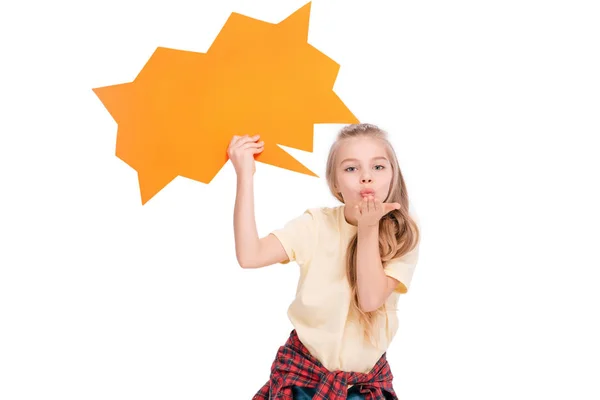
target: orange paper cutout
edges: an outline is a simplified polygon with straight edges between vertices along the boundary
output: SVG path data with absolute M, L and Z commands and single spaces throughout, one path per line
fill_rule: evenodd
M 116 156 L 137 171 L 143 205 L 176 177 L 181 176 L 209 184 L 228 160 L 226 149 L 233 135 L 260 134 L 265 143 L 264 151 L 255 157 L 257 161 L 313 176 L 318 176 L 282 149 L 277 144 L 307 151 L 313 151 L 313 123 L 358 123 L 357 119 L 332 90 L 340 65 L 307 43 L 310 2 L 276 25 L 234 13 L 232 13 L 207 52 L 201 53 L 158 47 L 133 82 L 92 89 L 118 124 Z

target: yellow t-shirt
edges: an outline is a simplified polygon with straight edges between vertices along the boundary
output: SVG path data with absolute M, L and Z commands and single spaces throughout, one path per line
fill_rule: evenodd
M 330 371 L 369 372 L 381 356 L 386 351 L 398 328 L 396 309 L 399 296 L 408 290 L 418 258 L 418 246 L 401 258 L 389 262 L 384 269 L 385 273 L 401 282 L 386 302 L 387 313 L 379 317 L 375 324 L 379 333 L 378 348 L 363 337 L 362 331 L 355 314 L 350 307 L 351 296 L 350 287 L 346 275 L 345 257 L 347 246 L 358 228 L 345 220 L 343 205 L 336 207 L 312 208 L 290 221 L 281 228 L 272 232 L 281 242 L 290 260 L 296 262 L 300 268 L 300 275 L 295 299 L 288 308 L 288 316 L 297 333 L 299 338 L 312 354 Z

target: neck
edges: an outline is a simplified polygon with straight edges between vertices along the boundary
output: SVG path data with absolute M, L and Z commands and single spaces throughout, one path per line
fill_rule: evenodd
M 348 206 L 346 204 L 344 207 L 344 217 L 346 222 L 351 225 L 356 226 L 357 226 L 357 220 L 351 216 L 348 214 L 350 214 L 350 210 Z

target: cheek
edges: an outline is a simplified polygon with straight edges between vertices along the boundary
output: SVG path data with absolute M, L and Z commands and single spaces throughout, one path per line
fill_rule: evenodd
M 343 192 L 347 192 L 351 187 L 351 185 L 347 177 L 343 176 L 339 176 L 337 181 L 338 183 L 338 187 L 339 191 Z
M 387 190 L 391 184 L 392 180 L 392 176 L 391 172 L 388 172 L 384 174 L 383 173 L 379 181 L 379 186 L 382 188 L 386 188 Z

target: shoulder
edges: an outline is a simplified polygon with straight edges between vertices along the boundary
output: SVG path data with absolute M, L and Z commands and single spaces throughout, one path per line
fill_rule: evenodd
M 316 207 L 307 208 L 302 212 L 298 214 L 291 220 L 286 223 L 286 227 L 294 228 L 303 227 L 304 229 L 311 230 L 316 234 L 316 231 L 338 229 L 340 219 L 343 215 L 343 209 L 341 206 L 335 207 L 324 207 L 314 206 Z
M 310 214 L 316 217 L 326 217 L 334 214 L 336 209 L 336 207 L 332 207 L 314 206 L 316 207 L 307 208 L 305 212 Z
M 315 207 L 306 209 L 305 214 L 310 215 L 313 220 L 317 223 L 321 225 L 328 226 L 336 226 L 340 218 L 343 213 L 343 206 L 332 207 L 323 206 L 319 207 Z

